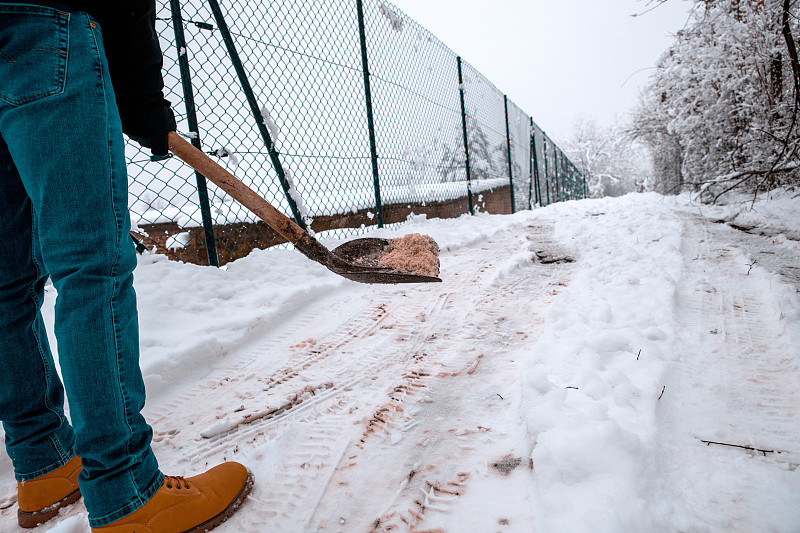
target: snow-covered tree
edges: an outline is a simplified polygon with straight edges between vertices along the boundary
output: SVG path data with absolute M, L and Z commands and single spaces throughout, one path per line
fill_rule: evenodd
M 744 185 L 756 190 L 798 180 L 798 150 L 800 143 L 798 124 L 798 84 L 800 70 L 793 36 L 797 35 L 800 10 L 795 0 L 694 0 L 689 25 L 676 35 L 675 42 L 662 56 L 643 96 L 634 120 L 634 133 L 652 149 L 656 177 L 663 192 L 675 192 L 683 185 L 717 194 L 729 188 Z
M 590 195 L 595 198 L 606 196 L 620 196 L 629 192 L 642 190 L 649 174 L 646 154 L 644 148 L 627 134 L 626 128 L 617 123 L 609 127 L 601 127 L 593 119 L 581 118 L 576 121 L 571 136 L 562 143 L 566 154 L 586 177 Z

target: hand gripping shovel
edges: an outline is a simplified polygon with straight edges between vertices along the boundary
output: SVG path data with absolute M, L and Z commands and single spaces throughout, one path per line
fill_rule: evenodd
M 293 221 L 274 207 L 258 194 L 222 167 L 175 132 L 170 132 L 168 138 L 170 151 L 255 214 L 291 243 L 308 258 L 321 264 L 333 272 L 353 281 L 371 284 L 386 284 L 440 282 L 440 278 L 433 276 L 410 274 L 385 267 L 377 266 L 389 245 L 389 240 L 377 238 L 361 238 L 345 243 L 332 251 L 327 249 Z

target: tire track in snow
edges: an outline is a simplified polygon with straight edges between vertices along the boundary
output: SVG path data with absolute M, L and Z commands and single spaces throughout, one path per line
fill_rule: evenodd
M 182 399 L 181 407 L 187 411 L 202 435 L 182 445 L 177 463 L 188 463 L 194 469 L 200 469 L 223 460 L 238 459 L 248 463 L 242 456 L 259 452 L 259 447 L 281 442 L 280 458 L 275 465 L 276 472 L 256 476 L 263 479 L 250 498 L 277 524 L 275 531 L 302 531 L 299 520 L 325 493 L 331 476 L 351 438 L 349 433 L 364 403 L 384 395 L 387 387 L 383 374 L 395 375 L 394 366 L 404 366 L 409 353 L 416 353 L 427 337 L 425 330 L 418 327 L 420 316 L 436 315 L 446 301 L 446 295 L 432 299 L 411 298 L 389 299 L 383 294 L 377 298 L 336 304 L 327 310 L 347 308 L 351 313 L 338 316 L 330 332 L 315 339 L 299 341 L 299 332 L 268 343 L 284 351 L 293 347 L 300 349 L 289 365 L 276 369 L 274 361 L 248 355 L 218 382 L 213 380 L 194 394 Z M 230 406 L 245 402 L 236 415 L 207 426 L 209 415 L 197 407 L 208 404 L 209 396 L 218 404 Z M 288 401 L 276 407 L 259 407 L 286 393 L 290 396 Z M 240 525 L 240 530 L 258 530 L 263 524 Z M 270 378 L 257 379 L 266 373 Z M 170 436 L 170 443 L 178 440 Z
M 291 328 L 279 330 L 271 336 L 267 334 L 262 337 L 262 344 L 229 360 L 214 372 L 203 384 L 167 403 L 148 417 L 155 425 L 170 420 L 177 408 L 185 404 L 193 404 L 213 391 L 237 381 L 256 379 L 264 384 L 261 392 L 268 391 L 283 383 L 300 375 L 314 365 L 332 354 L 338 353 L 355 338 L 370 335 L 379 328 L 386 317 L 386 307 L 380 305 L 374 308 L 358 309 L 356 313 L 342 316 L 332 328 L 333 332 L 323 340 L 308 338 L 308 331 L 314 329 L 321 320 L 320 315 L 324 312 L 318 309 L 299 318 Z M 265 370 L 268 375 L 263 377 L 259 373 Z M 225 407 L 220 411 L 229 412 Z
M 683 248 L 685 267 L 678 298 L 681 319 L 685 327 L 683 352 L 672 367 L 667 388 L 670 392 L 661 406 L 663 447 L 671 477 L 663 481 L 667 499 L 676 502 L 672 516 L 675 529 L 683 532 L 680 524 L 701 521 L 713 531 L 743 531 L 785 530 L 775 520 L 785 519 L 787 510 L 800 501 L 800 489 L 794 494 L 779 494 L 770 489 L 769 479 L 775 476 L 795 476 L 800 458 L 800 367 L 795 346 L 786 334 L 774 295 L 778 281 L 758 271 L 751 272 L 751 261 L 727 231 L 693 217 L 684 225 Z M 738 478 L 735 484 L 713 483 L 726 489 L 711 494 L 698 488 L 713 479 Z M 702 440 L 746 446 L 773 451 L 764 455 L 733 447 L 703 444 Z M 699 398 L 694 402 L 687 402 L 684 398 Z M 673 450 L 685 450 L 685 454 L 676 454 Z
M 403 303 L 403 313 L 394 314 L 380 331 L 389 337 L 377 342 L 373 336 L 362 340 L 360 349 L 354 348 L 353 363 L 338 371 L 341 380 L 331 392 L 331 400 L 327 406 L 316 408 L 302 415 L 296 412 L 288 418 L 259 429 L 273 432 L 274 438 L 278 438 L 278 432 L 291 425 L 290 431 L 296 431 L 291 440 L 302 445 L 299 449 L 289 444 L 278 468 L 281 474 L 271 479 L 258 496 L 269 511 L 276 530 L 301 530 L 329 489 L 330 480 L 335 468 L 343 459 L 358 428 L 355 424 L 364 418 L 367 410 L 380 401 L 392 383 L 392 377 L 401 371 L 422 347 L 429 336 L 428 328 L 417 318 L 421 315 L 436 316 L 447 300 L 446 293 L 425 305 Z M 313 446 L 313 457 L 308 455 L 308 446 Z
M 800 249 L 797 245 L 798 235 L 787 232 L 782 234 L 768 229 L 757 228 L 744 228 L 727 222 L 726 226 L 737 230 L 725 234 L 725 238 L 739 248 L 748 250 L 748 254 L 755 263 L 773 272 L 781 275 L 785 281 L 794 285 L 800 292 Z M 719 227 L 714 232 L 723 233 Z M 716 221 L 721 224 L 725 221 Z
M 424 308 L 417 306 L 393 306 L 387 302 L 355 308 L 357 312 L 338 317 L 331 333 L 313 341 L 281 337 L 242 357 L 231 369 L 221 369 L 217 379 L 210 380 L 196 390 L 167 405 L 166 413 L 152 422 L 155 427 L 167 428 L 171 425 L 182 429 L 162 429 L 156 441 L 166 434 L 171 442 L 187 439 L 179 434 L 189 428 L 193 432 L 191 445 L 183 444 L 187 451 L 191 450 L 193 462 L 210 461 L 221 454 L 221 459 L 232 458 L 224 452 L 233 448 L 230 442 L 254 442 L 264 435 L 269 428 L 282 421 L 306 419 L 311 412 L 323 412 L 347 401 L 347 390 L 357 382 L 375 374 L 383 367 L 392 363 L 395 359 L 382 357 L 374 349 L 403 333 L 396 323 L 410 323 Z M 292 346 L 300 346 L 300 351 L 289 358 L 288 364 L 278 364 L 267 354 L 291 351 Z M 217 408 L 208 410 L 208 402 L 212 398 Z M 176 420 L 176 413 L 183 413 L 183 417 Z M 198 406 L 207 408 L 198 412 Z M 363 339 L 370 340 L 366 346 Z

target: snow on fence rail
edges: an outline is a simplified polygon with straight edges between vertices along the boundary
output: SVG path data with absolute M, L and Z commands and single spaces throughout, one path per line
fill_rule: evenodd
M 584 178 L 564 154 L 531 119 L 487 79 L 425 29 L 389 3 L 379 0 L 320 0 L 159 0 L 157 28 L 165 56 L 165 94 L 175 110 L 179 131 L 191 132 L 192 142 L 300 224 L 315 230 L 336 229 L 345 235 L 361 232 L 367 227 L 402 222 L 410 212 L 448 218 L 479 211 L 506 213 L 587 195 Z M 221 264 L 245 255 L 253 248 L 278 244 L 281 239 L 237 202 L 175 159 L 154 162 L 133 143 L 127 144 L 131 207 L 136 238 L 172 257 L 203 264 Z

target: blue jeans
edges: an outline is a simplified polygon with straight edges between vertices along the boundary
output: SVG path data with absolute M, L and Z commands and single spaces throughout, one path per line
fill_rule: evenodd
M 51 8 L 20 4 L 0 4 L 0 416 L 5 430 L 6 447 L 19 481 L 30 480 L 60 467 L 77 454 L 84 464 L 80 484 L 92 528 L 105 525 L 138 509 L 154 494 L 164 480 L 150 446 L 152 432 L 140 413 L 146 395 L 139 365 L 138 322 L 132 275 L 137 260 L 129 236 L 127 178 L 121 125 L 106 61 L 99 25 L 83 12 L 64 13 Z M 57 374 L 40 311 L 48 274 L 56 288 L 55 327 L 63 386 Z M 64 388 L 69 401 L 72 427 L 64 414 Z

